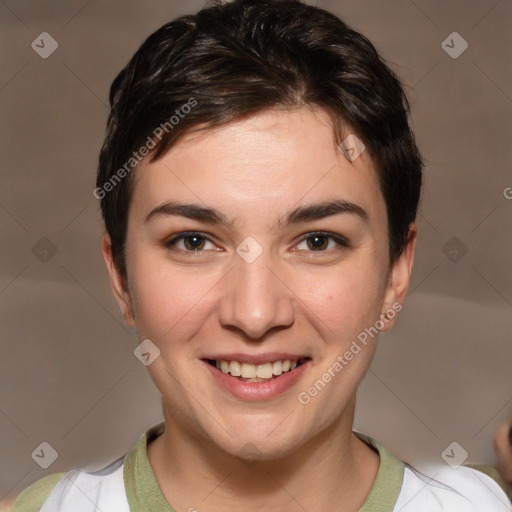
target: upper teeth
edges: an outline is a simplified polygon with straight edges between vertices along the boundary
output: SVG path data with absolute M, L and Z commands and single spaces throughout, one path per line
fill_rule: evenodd
M 224 373 L 229 373 L 233 376 L 240 376 L 244 378 L 271 378 L 273 375 L 278 376 L 285 372 L 295 369 L 298 363 L 298 360 L 280 360 L 273 362 L 269 362 L 257 365 L 248 363 L 241 363 L 237 361 L 215 360 L 216 367 Z

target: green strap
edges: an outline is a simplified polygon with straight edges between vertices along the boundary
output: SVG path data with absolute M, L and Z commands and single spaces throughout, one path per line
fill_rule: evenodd
M 40 479 L 21 492 L 10 508 L 7 510 L 10 512 L 39 512 L 42 506 L 51 493 L 54 488 L 64 475 L 66 472 L 61 472 L 48 475 Z
M 175 512 L 171 505 L 167 502 L 160 489 L 148 460 L 146 449 L 148 443 L 162 432 L 165 427 L 163 422 L 148 430 L 139 440 L 137 444 L 126 457 L 124 474 L 125 488 L 131 512 L 144 512 L 148 510 L 155 512 Z M 400 492 L 403 479 L 404 465 L 402 461 L 392 454 L 375 439 L 355 431 L 355 435 L 379 452 L 380 462 L 378 474 L 367 499 L 359 512 L 372 512 L 376 510 L 384 512 L 392 512 Z

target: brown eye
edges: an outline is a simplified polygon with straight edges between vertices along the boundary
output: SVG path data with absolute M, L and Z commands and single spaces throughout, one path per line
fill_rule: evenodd
M 307 238 L 307 242 L 308 248 L 315 251 L 316 250 L 323 250 L 327 248 L 329 244 L 329 237 L 328 237 L 324 235 L 315 235 Z
M 188 250 L 200 250 L 204 248 L 205 242 L 206 241 L 204 237 L 196 235 L 191 235 L 189 236 L 183 237 L 184 243 L 185 248 Z
M 297 248 L 302 251 L 323 252 L 329 252 L 335 249 L 350 248 L 349 241 L 339 235 L 337 235 L 325 232 L 314 232 L 308 234 L 302 238 L 301 242 L 298 244 Z
M 209 238 L 202 234 L 201 233 L 183 233 L 165 242 L 164 246 L 169 249 L 185 252 L 202 252 L 209 249 L 214 249 L 215 247 Z

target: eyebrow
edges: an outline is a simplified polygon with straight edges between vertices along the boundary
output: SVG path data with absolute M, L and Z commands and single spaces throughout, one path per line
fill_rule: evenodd
M 165 216 L 180 216 L 199 221 L 206 222 L 212 224 L 221 224 L 231 228 L 232 223 L 222 214 L 217 210 L 208 207 L 204 207 L 200 205 L 191 203 L 190 204 L 171 202 L 165 202 L 152 210 L 146 217 L 144 222 L 147 223 L 155 218 Z
M 320 220 L 331 216 L 343 214 L 352 214 L 360 217 L 363 221 L 367 222 L 369 217 L 366 211 L 360 206 L 354 203 L 343 200 L 335 200 L 333 201 L 320 203 L 298 207 L 283 216 L 277 221 L 276 226 L 280 228 L 295 224 L 311 221 Z M 147 223 L 156 218 L 168 216 L 180 216 L 195 220 L 204 222 L 215 225 L 223 225 L 229 228 L 233 228 L 233 221 L 229 221 L 222 213 L 215 209 L 192 203 L 166 202 L 152 209 L 146 217 L 144 222 Z
M 335 200 L 333 201 L 320 203 L 304 206 L 300 206 L 281 218 L 277 223 L 277 227 L 284 227 L 293 224 L 324 219 L 331 216 L 343 214 L 353 214 L 359 217 L 367 223 L 369 217 L 366 211 L 360 206 L 351 202 L 343 200 Z

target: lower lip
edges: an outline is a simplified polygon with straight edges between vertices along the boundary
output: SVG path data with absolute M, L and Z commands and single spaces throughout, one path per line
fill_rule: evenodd
M 310 361 L 308 360 L 293 370 L 284 373 L 265 382 L 246 382 L 242 381 L 237 378 L 223 372 L 207 362 L 202 360 L 218 384 L 235 396 L 243 400 L 254 401 L 269 399 L 276 397 L 293 387 L 309 365 Z

